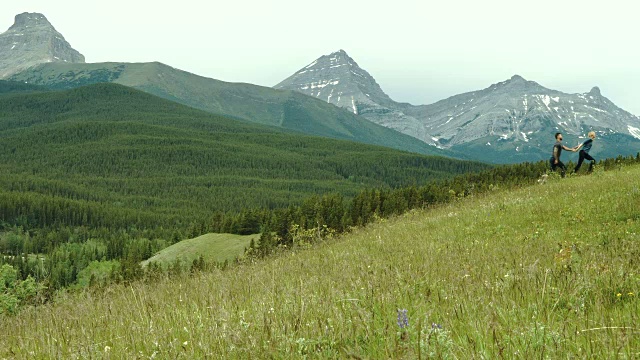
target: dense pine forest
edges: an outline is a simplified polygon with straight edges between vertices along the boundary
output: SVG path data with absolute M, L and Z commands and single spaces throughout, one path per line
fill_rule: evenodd
M 366 187 L 398 187 L 490 168 L 480 163 L 425 156 L 362 144 L 306 136 L 270 127 L 245 123 L 193 109 L 115 84 L 100 84 L 74 90 L 23 95 L 5 95 L 0 98 L 0 185 L 3 190 L 3 218 L 27 226 L 49 226 L 55 224 L 120 227 L 182 227 L 185 223 L 206 218 L 212 211 L 236 211 L 246 208 L 279 208 L 300 202 L 309 195 L 336 191 L 349 197 Z
M 192 109 L 115 84 L 99 84 L 73 90 L 52 92 L 39 89 L 14 87 L 0 96 L 0 262 L 11 266 L 3 270 L 12 281 L 12 288 L 27 287 L 12 297 L 23 303 L 48 301 L 59 288 L 87 286 L 134 279 L 146 275 L 139 263 L 173 243 L 207 233 L 263 234 L 259 242 L 250 246 L 246 256 L 264 256 L 278 249 L 364 225 L 377 218 L 389 217 L 416 208 L 431 206 L 500 189 L 530 185 L 547 171 L 545 162 L 495 167 L 479 163 L 419 155 L 368 145 L 306 136 L 269 127 L 245 123 Z M 600 163 L 599 168 L 608 169 L 627 163 L 640 161 L 640 154 L 635 158 L 610 159 Z M 196 262 L 191 267 L 203 268 L 204 264 Z

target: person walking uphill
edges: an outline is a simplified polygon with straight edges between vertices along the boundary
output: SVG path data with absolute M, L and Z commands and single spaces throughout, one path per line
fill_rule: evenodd
M 578 172 L 584 160 L 586 159 L 590 161 L 590 164 L 587 172 L 591 172 L 596 161 L 589 153 L 589 152 L 596 137 L 595 131 L 588 132 L 588 139 L 584 142 L 576 147 L 576 150 L 579 150 L 579 159 L 577 164 L 573 172 L 574 173 Z
M 552 155 L 550 159 L 551 170 L 554 171 L 558 168 L 562 169 L 561 170 L 561 175 L 564 179 L 566 172 L 566 166 L 561 162 L 560 157 L 563 149 L 566 150 L 575 152 L 577 150 L 574 148 L 569 148 L 562 144 L 563 139 L 562 135 L 563 134 L 559 132 L 555 134 L 556 143 L 554 145 Z

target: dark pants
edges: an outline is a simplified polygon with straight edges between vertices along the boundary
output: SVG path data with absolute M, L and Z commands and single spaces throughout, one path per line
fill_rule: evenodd
M 579 159 L 577 164 L 574 170 L 574 174 L 578 172 L 584 160 L 586 159 L 590 161 L 588 172 L 591 172 L 595 163 L 595 159 L 586 152 L 584 150 L 580 150 L 579 153 Z
M 566 171 L 566 167 L 559 159 L 557 163 L 554 163 L 555 159 L 551 157 L 550 162 L 551 170 L 555 172 L 556 168 L 560 168 L 561 170 L 561 176 L 564 177 L 565 177 Z

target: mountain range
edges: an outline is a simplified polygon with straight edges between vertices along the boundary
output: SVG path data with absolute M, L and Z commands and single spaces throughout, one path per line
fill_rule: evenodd
M 516 162 L 549 158 L 554 132 L 562 132 L 571 136 L 571 140 L 578 142 L 591 130 L 597 133 L 603 146 L 595 147 L 593 153 L 601 157 L 610 157 L 637 152 L 640 147 L 640 118 L 618 107 L 603 95 L 598 87 L 584 94 L 569 94 L 546 88 L 533 81 L 528 81 L 518 75 L 484 89 L 454 96 L 429 105 L 416 106 L 393 101 L 381 88 L 372 76 L 358 65 L 343 49 L 331 54 L 322 56 L 274 87 L 278 89 L 286 89 L 300 92 L 354 112 L 376 123 L 399 131 L 439 148 L 452 149 L 460 153 L 473 154 L 484 161 L 503 162 Z
M 17 58 L 10 57 L 0 61 L 0 68 L 5 68 L 5 79 L 42 86 L 52 89 L 68 89 L 101 82 L 113 82 L 138 89 L 195 108 L 241 120 L 293 130 L 307 134 L 383 146 L 416 153 L 461 158 L 465 156 L 424 144 L 419 140 L 373 123 L 350 112 L 293 91 L 279 90 L 250 84 L 225 82 L 192 74 L 158 62 L 146 63 L 86 63 L 55 55 L 40 43 L 49 41 L 45 35 L 58 33 L 42 14 L 25 14 L 17 15 L 15 24 L 2 36 L 7 37 L 14 33 L 26 33 L 31 31 L 44 34 L 32 37 L 32 41 L 25 43 L 23 47 L 38 50 L 33 52 L 39 54 L 26 71 Z M 64 49 L 69 54 L 78 52 L 65 43 Z
M 635 154 L 640 147 L 640 118 L 621 109 L 603 95 L 597 87 L 584 94 L 569 94 L 546 88 L 533 81 L 528 81 L 518 75 L 480 90 L 458 95 L 427 105 L 418 105 L 396 102 L 385 93 L 372 75 L 362 68 L 343 50 L 320 57 L 278 84 L 273 89 L 250 84 L 230 83 L 199 76 L 159 63 L 83 63 L 84 57 L 67 43 L 42 14 L 24 14 L 17 15 L 15 24 L 0 36 L 0 46 L 11 47 L 0 60 L 3 77 L 18 82 L 45 86 L 51 89 L 68 89 L 100 82 L 113 82 L 132 87 L 186 105 L 239 120 L 280 127 L 311 135 L 356 141 L 419 153 L 471 159 L 500 163 L 535 161 L 548 158 L 555 131 L 564 132 L 568 145 L 572 146 L 584 139 L 588 131 L 595 131 L 599 138 L 591 153 L 598 158 Z M 18 49 L 35 49 L 29 62 L 22 61 Z M 16 44 L 14 39 L 17 35 L 30 33 L 30 40 Z M 53 42 L 56 46 L 42 46 Z

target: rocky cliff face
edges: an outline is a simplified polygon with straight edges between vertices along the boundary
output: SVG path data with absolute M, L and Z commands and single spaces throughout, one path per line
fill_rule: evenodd
M 374 78 L 357 64 L 343 49 L 328 55 L 324 55 L 275 86 L 274 88 L 297 91 L 349 110 L 355 114 L 360 115 L 375 123 L 421 139 L 429 138 L 425 132 L 423 124 L 417 119 L 404 113 L 401 105 L 392 100 L 381 88 Z
M 85 62 L 84 56 L 73 48 L 42 14 L 34 13 L 24 13 L 16 16 L 14 24 L 5 32 L 0 35 L 0 79 L 4 78 L 36 65 L 49 62 L 58 62 L 81 63 Z

